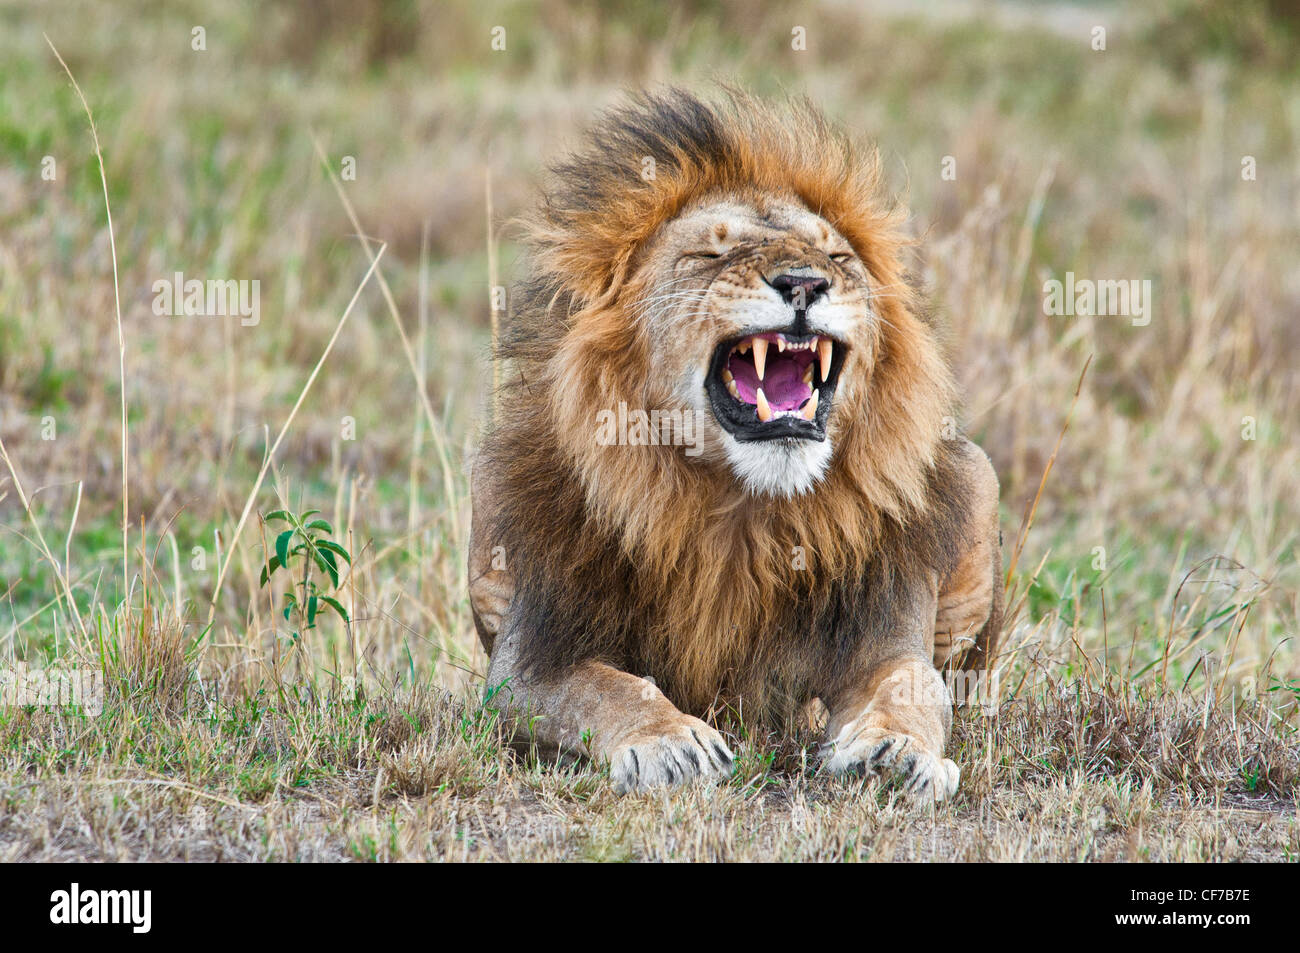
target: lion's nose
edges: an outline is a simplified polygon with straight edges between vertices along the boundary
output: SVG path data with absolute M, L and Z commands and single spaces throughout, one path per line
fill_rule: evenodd
M 828 280 L 818 274 L 810 273 L 787 272 L 771 278 L 767 281 L 782 297 L 784 301 L 799 310 L 803 310 L 810 306 L 818 297 L 825 294 L 829 289 L 830 285 Z

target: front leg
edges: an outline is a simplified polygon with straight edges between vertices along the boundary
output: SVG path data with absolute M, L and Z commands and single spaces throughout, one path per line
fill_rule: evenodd
M 960 773 L 954 762 L 942 756 L 951 726 L 951 696 L 941 676 L 924 654 L 914 653 L 883 660 L 870 667 L 859 689 L 844 692 L 833 704 L 823 752 L 824 768 L 836 773 L 860 772 L 895 776 L 908 796 L 920 802 L 937 801 L 951 797 L 957 789 Z
M 934 624 L 938 593 L 937 578 L 898 586 L 890 603 L 894 613 L 877 637 L 864 642 L 849 668 L 843 671 L 825 700 L 831 713 L 822 754 L 824 768 L 835 773 L 861 772 L 894 776 L 909 797 L 922 803 L 947 799 L 955 793 L 959 779 L 958 767 L 943 756 L 952 721 L 951 693 L 932 661 Z
M 487 682 L 507 719 L 514 743 L 534 745 L 544 754 L 566 757 L 585 755 L 609 764 L 612 785 L 619 794 L 731 775 L 734 757 L 718 732 L 699 719 L 679 711 L 652 682 L 595 661 L 582 662 L 565 673 L 544 681 L 528 680 L 517 664 L 517 637 L 510 632 L 496 643 Z

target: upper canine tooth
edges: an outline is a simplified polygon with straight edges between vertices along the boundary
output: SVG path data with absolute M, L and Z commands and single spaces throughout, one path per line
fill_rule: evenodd
M 756 401 L 757 413 L 760 421 L 766 422 L 772 419 L 772 411 L 763 391 L 760 386 L 756 393 Z
M 816 412 L 819 400 L 819 391 L 813 390 L 811 397 L 805 404 L 800 415 L 807 420 L 812 420 Z
M 828 380 L 832 360 L 833 350 L 833 345 L 831 340 L 827 339 L 821 339 L 818 344 L 818 350 L 820 362 L 821 381 Z
M 768 342 L 765 338 L 755 337 L 752 339 L 754 355 L 753 359 L 758 379 L 762 381 L 764 378 L 765 366 L 768 346 Z

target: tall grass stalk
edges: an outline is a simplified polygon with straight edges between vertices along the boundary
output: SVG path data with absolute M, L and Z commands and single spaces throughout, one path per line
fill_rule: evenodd
M 113 223 L 103 157 L 92 111 L 75 77 L 47 34 L 42 34 L 71 82 L 85 112 L 91 131 L 104 199 L 113 272 L 115 314 L 119 356 L 122 524 L 123 597 L 128 598 L 130 589 L 129 558 L 129 459 L 125 365 L 126 348 L 122 322 L 118 266 Z
M 459 505 L 444 428 L 429 399 L 409 337 L 402 323 L 394 297 L 384 275 L 380 271 L 378 281 L 392 321 L 398 332 L 409 367 L 418 385 L 419 397 L 427 417 L 431 433 L 434 438 L 442 471 L 448 518 L 451 526 L 453 542 L 460 542 L 459 521 Z M 362 237 L 365 233 L 355 211 L 317 138 L 313 136 L 312 141 L 319 160 L 334 188 L 356 233 Z M 372 265 L 377 263 L 377 258 L 365 244 L 367 252 L 372 258 Z
M 230 556 L 220 564 L 210 600 L 208 620 L 210 625 L 215 617 L 217 603 L 225 575 L 241 533 L 277 451 L 305 398 L 331 351 L 362 292 L 377 269 L 378 264 L 387 246 L 382 243 L 377 253 L 370 252 L 371 264 L 353 295 L 320 357 L 300 391 L 298 397 L 277 436 L 265 456 L 253 486 L 249 493 L 239 519 L 227 546 Z

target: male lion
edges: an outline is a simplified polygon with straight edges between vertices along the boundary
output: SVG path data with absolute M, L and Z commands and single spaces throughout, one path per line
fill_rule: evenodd
M 918 800 L 943 799 L 956 791 L 959 769 L 943 756 L 952 717 L 952 699 L 939 669 L 985 667 L 1000 631 L 1002 598 L 996 477 L 984 453 L 954 432 L 954 387 L 932 330 L 920 316 L 902 265 L 902 212 L 881 198 L 879 157 L 855 146 L 806 103 L 774 107 L 734 92 L 715 105 L 674 90 L 640 97 L 597 123 L 587 150 L 563 162 L 528 229 L 532 273 L 514 300 L 514 318 L 499 351 L 509 371 L 474 471 L 469 580 L 475 623 L 491 661 L 487 682 L 517 735 L 552 755 L 586 754 L 608 762 L 616 790 L 634 790 L 730 773 L 733 757 L 722 736 L 700 718 L 723 708 L 780 726 L 814 697 L 830 710 L 822 762 L 828 770 L 891 774 Z M 644 426 L 646 418 L 678 425 L 675 434 Z

